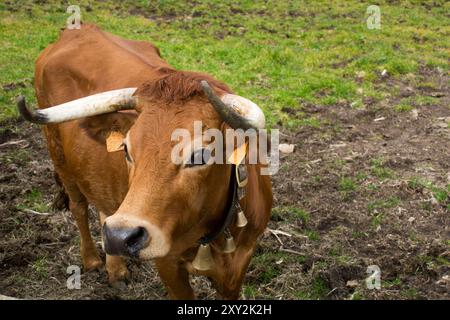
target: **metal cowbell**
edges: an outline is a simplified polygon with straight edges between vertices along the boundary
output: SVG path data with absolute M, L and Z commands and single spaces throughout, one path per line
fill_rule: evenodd
M 203 271 L 210 270 L 214 265 L 214 260 L 211 253 L 211 249 L 209 244 L 200 244 L 195 258 L 192 263 L 192 265 L 195 269 L 199 271 Z
M 246 226 L 248 222 L 248 221 L 243 211 L 239 207 L 239 210 L 237 214 L 236 225 L 237 227 L 241 228 Z
M 225 241 L 225 245 L 223 251 L 225 253 L 231 253 L 235 251 L 236 249 L 236 247 L 233 236 L 230 235 L 226 237 Z

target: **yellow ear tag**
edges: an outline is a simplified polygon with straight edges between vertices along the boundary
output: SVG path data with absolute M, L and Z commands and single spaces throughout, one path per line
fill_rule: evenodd
M 116 131 L 112 131 L 106 140 L 107 150 L 109 152 L 114 152 L 124 150 L 123 141 L 125 136 L 121 133 Z
M 242 161 L 246 155 L 247 147 L 247 142 L 244 143 L 240 145 L 242 146 L 237 147 L 230 155 L 227 162 L 235 165 L 239 165 Z

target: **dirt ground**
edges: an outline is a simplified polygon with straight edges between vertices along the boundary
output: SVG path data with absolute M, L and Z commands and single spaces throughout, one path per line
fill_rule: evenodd
M 303 127 L 295 132 L 285 131 L 280 125 L 282 142 L 296 144 L 294 153 L 281 156 L 280 172 L 273 177 L 275 204 L 268 231 L 263 235 L 247 275 L 242 298 L 304 299 L 450 299 L 449 200 L 447 190 L 450 180 L 450 120 L 448 76 L 437 71 L 423 68 L 420 72 L 423 79 L 435 84 L 432 88 L 416 86 L 405 77 L 402 81 L 380 76 L 378 87 L 398 86 L 398 95 L 377 101 L 366 99 L 364 108 L 354 109 L 345 102 L 329 107 L 304 104 L 303 109 L 308 116 L 315 116 L 322 121 L 320 127 Z M 78 232 L 69 212 L 53 212 L 49 209 L 55 190 L 52 167 L 40 129 L 36 126 L 19 120 L 1 124 L 0 149 L 0 294 L 21 298 L 52 299 L 161 299 L 168 297 L 151 263 L 129 260 L 132 278 L 127 288 L 113 288 L 108 285 L 105 272 L 83 273 L 81 290 L 68 290 L 66 268 L 70 265 L 81 265 Z M 400 98 L 420 96 L 433 96 L 432 104 L 413 105 L 414 109 L 402 112 L 392 108 Z M 366 270 L 369 265 L 377 265 L 381 271 L 382 290 L 370 290 L 365 286 Z M 199 298 L 214 298 L 215 294 L 206 279 L 196 277 L 191 280 Z M 91 221 L 96 240 L 100 241 L 96 214 L 92 209 Z M 43 216 L 26 210 L 51 213 Z

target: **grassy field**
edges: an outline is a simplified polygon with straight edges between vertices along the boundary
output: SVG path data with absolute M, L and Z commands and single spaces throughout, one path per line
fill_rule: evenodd
M 446 1 L 378 1 L 381 12 L 381 29 L 368 29 L 368 4 L 358 1 L 201 1 L 83 1 L 69 2 L 80 6 L 83 21 L 93 22 L 110 32 L 127 38 L 151 41 L 159 47 L 164 58 L 175 68 L 207 72 L 225 82 L 238 93 L 256 102 L 264 109 L 270 127 L 281 129 L 283 141 L 296 144 L 296 152 L 282 157 L 280 173 L 274 177 L 275 204 L 270 229 L 284 231 L 288 236 L 267 231 L 251 265 L 243 292 L 243 298 L 331 299 L 448 298 L 449 273 L 450 153 L 449 65 L 450 57 L 450 3 Z M 78 236 L 67 212 L 42 218 L 23 214 L 24 208 L 47 212 L 53 189 L 51 165 L 37 127 L 17 121 L 14 97 L 21 93 L 34 103 L 33 76 L 35 58 L 48 44 L 56 40 L 69 15 L 66 11 L 69 1 L 10 1 L 0 2 L 0 144 L 32 138 L 30 144 L 0 147 L 1 169 L 0 236 L 0 293 L 23 297 L 60 298 L 161 298 L 166 293 L 150 265 L 133 262 L 135 279 L 124 292 L 107 286 L 104 275 L 85 274 L 83 290 L 69 293 L 65 287 L 65 265 L 79 262 Z M 368 290 L 365 286 L 366 266 L 378 264 L 382 271 L 382 290 Z M 200 298 L 211 298 L 214 294 L 205 280 L 193 279 Z
M 381 29 L 367 29 L 366 4 L 355 1 L 233 1 L 194 1 L 188 4 L 183 1 L 150 1 L 107 1 L 103 2 L 83 1 L 75 2 L 81 7 L 83 20 L 99 24 L 104 29 L 127 38 L 149 40 L 160 48 L 165 59 L 176 68 L 208 72 L 227 83 L 239 93 L 257 101 L 264 101 L 263 105 L 272 125 L 278 123 L 286 127 L 295 127 L 306 124 L 318 125 L 317 120 L 308 116 L 292 117 L 285 110 L 291 108 L 302 112 L 302 105 L 309 103 L 328 105 L 345 103 L 354 108 L 364 108 L 364 98 L 370 97 L 378 100 L 395 93 L 396 88 L 380 91 L 373 86 L 383 69 L 395 77 L 414 76 L 420 66 L 439 67 L 444 71 L 448 71 L 450 24 L 443 24 L 448 17 L 449 4 L 444 1 L 434 1 L 435 5 L 419 5 L 422 1 L 381 2 Z M 35 58 L 46 46 L 57 39 L 60 27 L 64 27 L 69 14 L 65 13 L 68 1 L 27 1 L 0 3 L 0 43 L 3 50 L 0 56 L 0 84 L 16 83 L 17 89 L 2 91 L 0 103 L 0 118 L 16 115 L 13 97 L 24 90 L 28 98 L 33 99 L 32 87 L 21 88 L 21 83 L 32 83 Z M 421 80 L 418 76 L 416 80 L 420 85 Z

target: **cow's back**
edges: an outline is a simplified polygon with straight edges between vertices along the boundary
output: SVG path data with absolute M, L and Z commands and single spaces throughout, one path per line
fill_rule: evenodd
M 137 87 L 145 81 L 157 76 L 162 68 L 171 68 L 160 57 L 158 48 L 147 42 L 126 40 L 103 31 L 91 24 L 83 24 L 80 29 L 64 30 L 57 41 L 45 49 L 36 61 L 35 78 L 35 89 L 39 107 L 44 108 L 59 104 L 97 93 L 127 87 Z M 69 185 L 76 186 L 90 202 L 103 211 L 112 214 L 121 202 L 127 191 L 128 175 L 125 161 L 121 153 L 107 153 L 104 141 L 94 138 L 87 132 L 83 123 L 91 119 L 85 119 L 54 125 L 47 125 L 44 129 L 49 151 L 57 173 L 66 187 Z M 131 115 L 120 117 L 117 113 L 99 116 L 95 123 L 105 126 L 113 122 L 129 122 Z
M 80 29 L 64 30 L 57 41 L 42 52 L 36 62 L 35 84 L 41 108 L 62 103 L 88 95 L 100 92 L 127 87 L 137 87 L 144 81 L 157 76 L 160 68 L 171 68 L 168 64 L 160 58 L 159 50 L 149 42 L 127 40 L 100 30 L 97 26 L 89 24 L 83 24 Z

